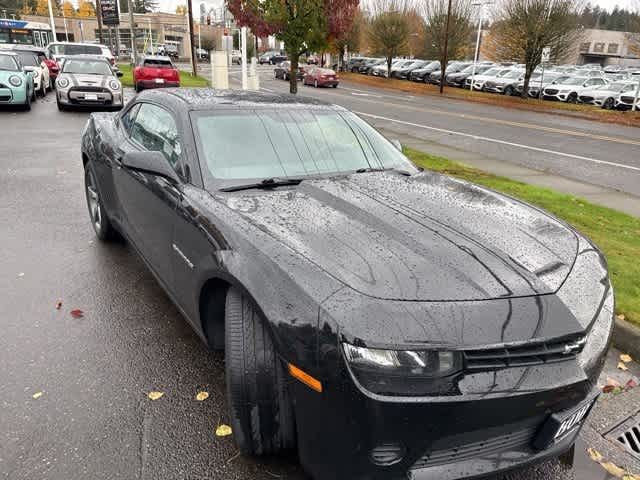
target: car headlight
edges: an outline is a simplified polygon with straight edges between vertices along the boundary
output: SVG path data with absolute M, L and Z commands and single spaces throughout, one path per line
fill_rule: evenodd
M 33 77 L 36 78 L 39 76 L 39 72 L 36 70 L 34 70 L 30 72 Z
M 63 77 L 58 79 L 57 82 L 58 87 L 62 88 L 66 88 L 69 84 L 69 80 Z
M 458 394 L 454 380 L 455 374 L 461 371 L 463 366 L 462 354 L 460 352 L 429 350 L 394 350 L 359 347 L 348 343 L 342 343 L 346 359 L 350 369 L 358 383 L 366 390 L 375 394 L 405 396 L 446 395 Z
M 12 86 L 17 87 L 21 86 L 22 84 L 22 80 L 19 76 L 13 75 L 9 77 L 9 82 Z
M 120 83 L 116 80 L 112 80 L 109 82 L 109 86 L 111 90 L 119 90 L 120 88 Z

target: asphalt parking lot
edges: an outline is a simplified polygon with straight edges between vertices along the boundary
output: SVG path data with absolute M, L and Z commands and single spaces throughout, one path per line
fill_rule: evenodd
M 81 479 L 306 479 L 294 458 L 251 459 L 238 455 L 231 437 L 216 437 L 216 426 L 227 422 L 223 355 L 208 352 L 128 245 L 122 244 L 104 245 L 95 240 L 85 204 L 79 142 L 87 112 L 58 113 L 53 93 L 36 103 L 31 112 L 0 111 L 0 142 L 4 148 L 0 166 L 0 208 L 2 247 L 0 251 L 0 310 L 0 365 L 0 477 L 11 480 L 34 479 L 68 480 Z M 586 440 L 578 445 L 576 467 L 571 471 L 555 460 L 514 474 L 508 479 L 599 480 L 614 478 L 585 456 Z M 154 403 L 146 397 L 149 391 L 161 391 L 165 395 Z M 194 398 L 198 391 L 208 391 L 210 397 L 202 403 Z M 604 377 L 615 374 L 615 351 Z M 82 309 L 82 318 L 73 318 L 70 311 Z

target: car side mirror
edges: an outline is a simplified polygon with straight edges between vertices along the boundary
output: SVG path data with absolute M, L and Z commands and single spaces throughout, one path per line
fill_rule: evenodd
M 179 177 L 165 156 L 160 151 L 138 151 L 126 153 L 121 160 L 123 166 L 130 169 L 157 175 L 167 179 L 176 184 L 180 183 Z
M 398 139 L 395 139 L 391 140 L 391 142 L 394 146 L 395 148 L 401 152 L 402 152 L 402 147 L 401 143 Z

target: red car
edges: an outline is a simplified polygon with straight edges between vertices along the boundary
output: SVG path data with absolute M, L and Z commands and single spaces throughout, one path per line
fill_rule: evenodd
M 335 71 L 331 69 L 313 67 L 306 71 L 303 80 L 303 85 L 312 85 L 316 88 L 322 86 L 330 86 L 334 88 L 338 87 L 339 81 Z
M 157 56 L 145 56 L 139 62 L 138 66 L 135 67 L 133 74 L 134 83 L 136 92 L 140 92 L 144 89 L 164 87 L 176 87 L 180 86 L 180 79 L 178 70 L 173 64 L 169 57 Z

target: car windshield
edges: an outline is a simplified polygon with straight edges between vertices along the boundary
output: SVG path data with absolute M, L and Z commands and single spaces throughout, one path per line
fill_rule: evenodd
M 108 63 L 104 61 L 98 60 L 95 61 L 87 60 L 67 59 L 64 64 L 63 69 L 63 73 L 76 74 L 101 75 L 111 75 L 112 73 L 111 69 Z
M 562 82 L 564 85 L 579 85 L 583 84 L 586 80 L 589 80 L 587 78 L 579 77 L 574 77 L 566 80 Z
M 97 46 L 90 45 L 72 44 L 59 44 L 51 46 L 55 55 L 102 55 L 103 52 L 101 47 Z
M 8 55 L 0 55 L 0 70 L 9 71 L 17 71 L 19 70 L 18 65 L 13 57 Z
M 20 52 L 22 53 L 18 53 L 20 60 L 24 66 L 28 66 L 32 67 L 40 65 L 39 64 L 35 55 L 30 53 L 24 53 Z
M 309 176 L 347 172 L 370 168 L 400 168 L 412 171 L 416 170 L 402 153 L 370 126 L 354 114 L 344 111 L 314 109 L 310 110 L 292 109 L 288 110 L 230 110 L 218 112 L 192 112 L 200 155 L 212 177 L 221 180 L 238 180 Z
M 170 60 L 158 59 L 145 59 L 144 62 L 144 67 L 163 68 L 172 68 L 173 66 Z

